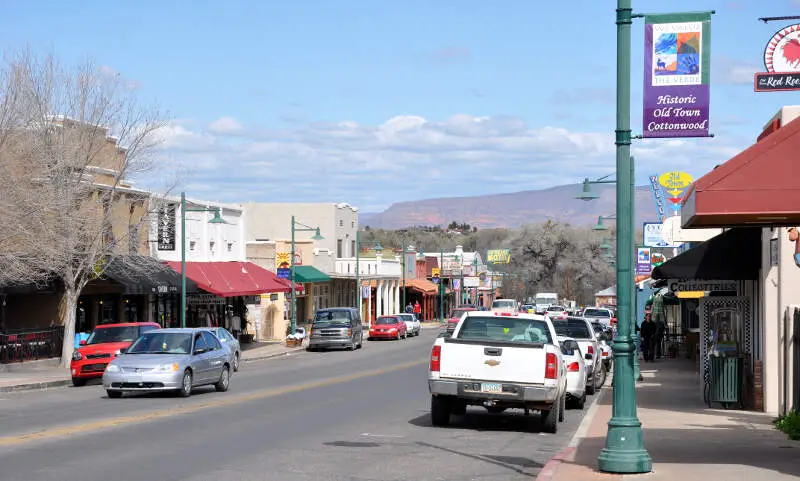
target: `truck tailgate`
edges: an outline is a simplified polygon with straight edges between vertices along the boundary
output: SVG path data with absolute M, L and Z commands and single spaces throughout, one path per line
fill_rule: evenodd
M 442 344 L 440 374 L 441 378 L 471 379 L 478 380 L 533 384 L 543 384 L 545 379 L 545 367 L 547 350 L 545 346 L 539 344 L 509 346 L 509 343 L 478 343 L 459 341 L 455 339 L 449 339 Z

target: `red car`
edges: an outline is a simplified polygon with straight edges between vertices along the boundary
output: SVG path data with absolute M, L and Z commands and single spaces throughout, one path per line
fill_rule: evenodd
M 446 328 L 446 332 L 452 334 L 461 318 L 465 312 L 474 311 L 478 310 L 476 308 L 468 307 L 460 307 L 453 310 L 450 317 L 447 321 Z
M 118 350 L 129 347 L 141 334 L 160 328 L 159 324 L 150 322 L 142 323 L 123 323 L 98 325 L 88 339 L 80 341 L 80 347 L 73 352 L 71 363 L 71 373 L 73 386 L 84 386 L 89 379 L 102 377 L 106 367 L 116 355 Z
M 368 340 L 377 339 L 403 339 L 407 337 L 407 329 L 405 321 L 402 318 L 393 316 L 382 316 L 377 318 L 369 331 Z

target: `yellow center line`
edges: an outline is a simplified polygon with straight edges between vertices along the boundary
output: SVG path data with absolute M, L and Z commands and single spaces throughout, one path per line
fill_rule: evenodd
M 166 409 L 142 414 L 105 419 L 93 422 L 50 428 L 44 430 L 5 437 L 0 437 L 0 447 L 14 446 L 34 441 L 77 435 L 119 426 L 156 420 L 171 416 L 192 413 L 205 409 L 223 407 L 292 393 L 306 390 L 338 384 L 360 379 L 377 376 L 428 363 L 428 360 L 418 360 L 381 369 L 362 372 L 346 376 L 336 377 L 315 381 L 297 385 L 258 391 L 246 394 L 227 396 L 222 399 Z

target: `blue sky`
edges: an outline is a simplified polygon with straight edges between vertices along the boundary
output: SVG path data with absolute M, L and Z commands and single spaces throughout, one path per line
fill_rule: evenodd
M 0 48 L 8 51 L 31 46 L 36 52 L 53 52 L 68 63 L 90 59 L 128 79 L 144 102 L 157 101 L 170 115 L 171 123 L 161 134 L 164 141 L 157 179 L 174 174 L 190 197 L 229 201 L 346 201 L 366 211 L 382 210 L 395 202 L 424 198 L 510 192 L 577 182 L 584 177 L 606 175 L 614 169 L 615 14 L 613 1 L 575 0 L 570 2 L 446 0 L 334 0 L 206 1 L 70 2 L 43 0 L 36 2 L 3 2 L 0 13 L 6 21 L 0 33 Z M 781 105 L 800 104 L 795 93 L 753 93 L 753 72 L 763 71 L 763 50 L 770 37 L 787 22 L 760 23 L 758 16 L 800 15 L 800 0 L 754 1 L 673 0 L 658 3 L 672 11 L 715 9 L 712 26 L 711 139 L 637 141 L 634 148 L 641 185 L 649 174 L 681 169 L 698 177 L 753 142 L 763 126 Z M 633 134 L 641 133 L 643 21 L 633 26 Z M 650 9 L 655 2 L 634 2 L 636 13 L 665 12 Z

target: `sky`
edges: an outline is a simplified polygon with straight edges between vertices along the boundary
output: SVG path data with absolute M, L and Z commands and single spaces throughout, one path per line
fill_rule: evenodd
M 230 202 L 347 202 L 365 212 L 379 212 L 394 203 L 427 198 L 468 196 L 547 188 L 614 173 L 616 39 L 614 1 L 446 0 L 274 0 L 83 2 L 0 0 L 0 50 L 13 51 L 28 47 L 75 65 L 87 59 L 125 79 L 145 106 L 158 101 L 170 123 L 158 133 L 161 144 L 156 172 L 137 181 L 142 188 L 171 177 L 191 198 Z M 767 121 L 784 105 L 800 104 L 800 93 L 753 93 L 753 73 L 764 71 L 764 47 L 775 32 L 792 22 L 761 23 L 758 17 L 800 15 L 800 0 L 672 0 L 668 2 L 633 2 L 635 13 L 661 13 L 681 11 L 713 10 L 711 48 L 711 139 L 634 140 L 638 184 L 645 185 L 649 175 L 678 170 L 698 177 L 753 143 Z M 643 20 L 633 24 L 632 134 L 641 134 Z

